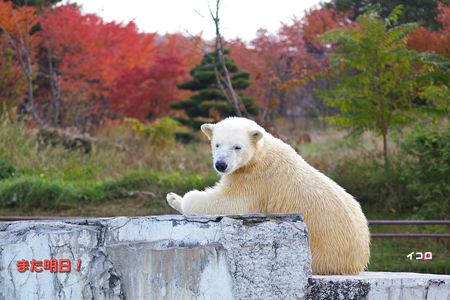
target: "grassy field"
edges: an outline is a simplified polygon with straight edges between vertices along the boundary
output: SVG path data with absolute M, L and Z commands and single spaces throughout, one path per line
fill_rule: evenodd
M 206 141 L 189 145 L 178 144 L 173 148 L 156 149 L 147 141 L 134 136 L 131 128 L 124 126 L 103 128 L 96 133 L 96 138 L 102 141 L 88 153 L 81 151 L 69 151 L 61 145 L 47 145 L 36 141 L 36 132 L 27 129 L 23 123 L 13 123 L 3 120 L 0 124 L 0 168 L 14 170 L 0 182 L 0 215 L 82 216 L 93 217 L 127 215 L 143 215 L 175 213 L 165 202 L 165 196 L 170 190 L 182 194 L 193 188 L 201 189 L 214 184 L 218 180 L 218 176 L 210 166 L 211 162 L 210 147 Z
M 197 142 L 186 145 L 178 142 L 172 147 L 160 149 L 156 148 L 147 140 L 136 137 L 130 127 L 123 125 L 100 128 L 94 136 L 102 142 L 94 146 L 88 154 L 81 151 L 69 151 L 62 146 L 40 143 L 36 139 L 36 132 L 27 129 L 24 123 L 2 119 L 0 123 L 0 169 L 9 167 L 15 170 L 0 181 L 0 215 L 50 215 L 73 216 L 101 216 L 162 214 L 174 212 L 165 202 L 165 195 L 171 191 L 183 194 L 193 188 L 202 189 L 215 183 L 219 178 L 213 169 L 209 142 L 201 132 L 197 133 Z M 279 120 L 276 132 L 303 156 L 307 162 L 335 180 L 358 199 L 369 219 L 386 219 L 386 213 L 390 213 L 392 219 L 403 219 L 412 217 L 410 211 L 401 212 L 398 203 L 407 201 L 396 194 L 404 195 L 399 187 L 387 184 L 380 152 L 381 140 L 369 132 L 358 138 L 345 138 L 347 132 L 330 129 L 316 130 L 314 126 L 302 126 Z M 312 143 L 297 145 L 297 134 L 306 132 L 311 136 Z M 397 151 L 394 144 L 390 141 L 389 146 L 392 153 Z
M 166 204 L 165 195 L 171 191 L 182 194 L 194 188 L 199 189 L 214 185 L 220 178 L 213 170 L 209 141 L 199 132 L 196 142 L 186 145 L 178 142 L 172 147 L 159 149 L 145 139 L 136 137 L 131 128 L 124 125 L 100 128 L 94 136 L 101 141 L 88 153 L 67 150 L 63 146 L 40 143 L 36 140 L 36 132 L 26 128 L 25 124 L 19 122 L 13 123 L 3 119 L 0 123 L 0 174 L 6 174 L 0 182 L 0 216 L 72 216 L 93 217 L 138 216 L 166 214 L 178 214 Z M 381 140 L 369 132 L 358 138 L 346 138 L 346 132 L 329 129 L 316 130 L 312 127 L 301 127 L 281 121 L 277 133 L 303 156 L 307 162 L 335 180 L 360 202 L 364 212 L 369 220 L 394 220 L 423 219 L 420 208 L 414 207 L 411 196 L 407 191 L 401 174 L 402 164 L 395 160 L 398 150 L 393 142 L 388 143 L 393 163 L 393 176 L 387 181 L 384 171 Z M 445 267 L 442 255 L 445 251 L 443 240 L 438 241 L 438 253 L 434 253 L 435 241 L 431 238 L 427 247 L 427 239 L 412 240 L 408 248 L 407 239 L 391 241 L 385 238 L 382 245 L 380 239 L 374 240 L 372 257 L 369 270 L 390 271 L 391 259 L 388 255 L 392 249 L 393 256 L 392 265 L 394 271 L 401 269 L 407 272 L 410 262 L 412 271 L 419 269 L 424 273 L 428 262 L 430 272 L 434 272 L 436 258 L 438 273 L 444 273 Z M 387 226 L 375 225 L 370 227 L 371 233 L 450 233 L 449 226 Z M 409 260 L 406 256 L 411 252 L 428 252 L 433 252 L 433 259 L 425 261 Z M 312 143 L 297 145 L 297 134 L 306 132 L 311 136 Z M 381 264 L 383 248 L 383 269 Z

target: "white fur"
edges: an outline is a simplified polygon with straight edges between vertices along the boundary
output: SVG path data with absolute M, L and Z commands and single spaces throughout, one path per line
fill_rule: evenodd
M 370 253 L 370 235 L 366 219 L 358 202 L 333 181 L 308 164 L 290 146 L 275 138 L 250 119 L 232 117 L 215 124 L 204 124 L 201 129 L 211 141 L 214 167 L 223 178 L 212 188 L 208 188 L 204 191 L 193 190 L 181 197 L 173 193 L 167 194 L 167 201 L 175 209 L 184 214 L 219 214 L 270 213 L 304 213 L 310 236 L 313 274 L 359 274 L 367 265 Z M 217 170 L 217 162 L 226 165 L 226 169 Z

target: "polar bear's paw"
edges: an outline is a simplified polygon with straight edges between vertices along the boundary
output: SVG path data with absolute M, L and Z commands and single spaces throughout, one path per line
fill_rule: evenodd
M 181 206 L 182 200 L 183 198 L 172 192 L 168 194 L 166 198 L 169 205 L 173 208 L 181 213 Z

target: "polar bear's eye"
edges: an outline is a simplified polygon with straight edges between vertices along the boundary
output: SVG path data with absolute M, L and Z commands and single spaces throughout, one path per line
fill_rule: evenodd
M 219 144 L 216 144 L 216 148 L 219 148 Z
M 240 150 L 241 148 L 241 146 L 235 146 L 234 149 L 236 150 Z

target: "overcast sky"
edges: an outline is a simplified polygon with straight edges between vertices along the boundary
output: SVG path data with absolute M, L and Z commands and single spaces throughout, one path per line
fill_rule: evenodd
M 71 0 L 82 5 L 84 11 L 88 13 L 96 13 L 106 21 L 129 22 L 133 19 L 142 32 L 156 32 L 160 34 L 180 32 L 185 33 L 197 34 L 203 31 L 203 39 L 213 39 L 215 32 L 214 24 L 208 9 L 208 0 L 130 0 L 126 1 L 120 0 Z M 256 31 L 260 28 L 265 28 L 272 32 L 276 31 L 280 26 L 280 22 L 291 24 L 292 16 L 303 16 L 305 10 L 318 5 L 321 0 L 222 0 L 220 4 L 221 34 L 228 39 L 239 37 L 244 40 L 249 41 L 256 37 Z M 215 0 L 209 0 L 211 7 L 215 7 Z

